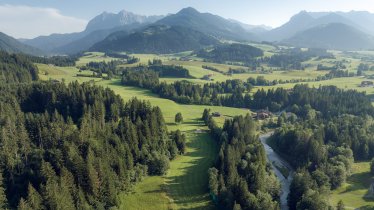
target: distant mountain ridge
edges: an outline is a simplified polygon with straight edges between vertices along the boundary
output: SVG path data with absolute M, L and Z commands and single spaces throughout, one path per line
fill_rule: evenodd
M 332 23 L 340 23 L 348 25 L 353 27 L 363 32 L 374 36 L 374 14 L 366 12 L 358 12 L 354 11 L 350 12 L 312 12 L 302 11 L 295 15 L 286 23 L 279 27 L 275 28 L 264 34 L 263 39 L 267 41 L 281 41 L 290 38 L 300 32 L 319 26 Z
M 24 43 L 44 50 L 45 51 L 54 54 L 69 54 L 76 53 L 80 51 L 86 50 L 90 47 L 97 42 L 102 41 L 105 37 L 114 32 L 120 30 L 133 30 L 136 26 L 140 27 L 149 24 L 158 20 L 164 16 L 147 16 L 139 15 L 123 10 L 117 14 L 105 12 L 97 16 L 90 21 L 87 25 L 85 30 L 81 32 L 66 34 L 53 34 L 49 36 L 41 36 L 34 39 L 28 40 L 23 40 Z
M 202 13 L 191 7 L 181 9 L 178 13 L 170 15 L 154 23 L 156 25 L 182 26 L 216 37 L 218 39 L 226 39 L 240 41 L 249 41 L 260 40 L 255 34 L 251 33 L 246 30 L 239 24 L 219 16 L 208 13 Z
M 355 28 L 346 24 L 340 23 L 330 23 L 328 24 L 320 25 L 306 30 L 297 34 L 289 39 L 282 41 L 298 47 L 305 47 L 320 48 L 342 50 L 357 50 L 374 49 L 374 38 Z
M 93 51 L 100 51 L 104 52 L 111 51 L 117 51 L 135 53 L 158 53 L 165 54 L 196 50 L 212 45 L 219 44 L 218 40 L 201 32 L 193 30 L 192 29 L 180 26 L 152 25 L 140 31 L 130 34 L 123 32 L 115 32 L 102 41 L 94 45 L 90 50 Z
M 63 34 L 53 34 L 49 36 L 41 36 L 31 40 L 21 40 L 26 44 L 43 50 L 52 54 L 72 54 L 90 49 L 105 40 L 108 43 L 107 37 L 116 37 L 120 34 L 121 39 L 136 33 L 140 34 L 150 26 L 168 26 L 172 28 L 176 26 L 205 34 L 208 37 L 223 41 L 266 41 L 286 43 L 292 45 L 302 46 L 301 40 L 305 40 L 305 46 L 310 46 L 311 42 L 305 37 L 309 37 L 306 31 L 315 33 L 320 30 L 324 33 L 328 32 L 337 35 L 330 29 L 334 28 L 338 30 L 348 32 L 339 35 L 343 40 L 347 40 L 348 35 L 359 38 L 360 42 L 351 42 L 359 44 L 356 49 L 361 49 L 362 43 L 366 43 L 371 49 L 370 36 L 374 36 L 374 14 L 367 12 L 359 12 L 355 11 L 347 12 L 312 12 L 302 11 L 294 16 L 286 23 L 279 27 L 272 29 L 262 25 L 258 26 L 246 24 L 230 19 L 226 19 L 217 15 L 206 13 L 202 13 L 193 8 L 189 7 L 181 10 L 175 14 L 171 14 L 166 16 L 146 16 L 136 14 L 123 10 L 118 13 L 111 13 L 105 12 L 92 19 L 87 25 L 85 30 L 79 33 Z M 321 46 L 331 47 L 336 46 L 332 39 L 327 38 L 329 34 L 325 34 L 327 37 L 316 36 L 311 38 L 317 37 L 321 40 L 312 39 L 314 43 L 321 43 Z M 176 32 L 172 30 L 164 30 L 163 33 Z M 353 49 L 351 45 L 347 48 L 342 46 L 341 49 Z M 163 34 L 171 39 L 175 34 L 170 36 Z M 338 23 L 345 25 L 333 26 Z M 327 43 L 331 40 L 331 44 Z
M 94 18 L 88 23 L 86 28 L 85 31 L 90 32 L 106 29 L 111 29 L 117 27 L 134 24 L 139 24 L 152 23 L 157 21 L 163 18 L 165 16 L 150 16 L 138 15 L 131 12 L 125 11 L 127 10 L 122 10 L 117 14 L 105 12 L 99 15 Z
M 0 50 L 3 51 L 10 53 L 21 53 L 33 55 L 43 55 L 43 52 L 40 50 L 36 48 L 26 45 L 11 37 L 1 32 L 0 33 Z
M 264 33 L 261 37 L 266 41 L 273 41 L 290 44 L 291 45 L 301 47 L 319 47 L 329 49 L 351 50 L 368 49 L 373 49 L 374 25 L 374 14 L 366 12 L 357 12 L 353 11 L 349 12 L 310 12 L 302 11 L 295 15 L 286 23 L 279 27 Z

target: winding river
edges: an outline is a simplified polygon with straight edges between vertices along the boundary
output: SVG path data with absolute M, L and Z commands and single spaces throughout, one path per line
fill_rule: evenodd
M 281 195 L 280 199 L 281 205 L 281 210 L 288 210 L 287 199 L 287 197 L 289 193 L 290 185 L 292 181 L 294 172 L 291 166 L 284 160 L 268 145 L 266 141 L 270 136 L 273 133 L 268 133 L 260 136 L 261 143 L 263 144 L 267 155 L 268 161 L 270 162 L 273 169 L 275 173 L 281 184 Z M 288 177 L 285 177 L 280 170 L 280 168 L 284 168 L 288 170 L 289 173 Z

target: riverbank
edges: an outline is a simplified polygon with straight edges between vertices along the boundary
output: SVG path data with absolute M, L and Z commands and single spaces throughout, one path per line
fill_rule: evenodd
M 261 143 L 262 143 L 265 149 L 269 163 L 270 163 L 277 177 L 281 184 L 281 197 L 280 195 L 281 210 L 288 210 L 287 198 L 290 191 L 290 187 L 293 177 L 294 171 L 290 165 L 283 159 L 268 145 L 267 140 L 271 135 L 273 133 L 268 133 L 260 136 Z

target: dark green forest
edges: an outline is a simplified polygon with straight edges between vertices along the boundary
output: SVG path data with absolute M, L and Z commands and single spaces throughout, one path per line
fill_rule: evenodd
M 81 84 L 73 83 L 67 85 L 57 82 L 31 82 L 37 69 L 28 62 L 17 56 L 4 54 L 1 65 L 18 70 L 17 74 L 8 74 L 9 68 L 1 68 L 1 72 L 7 83 L 0 85 L 0 198 L 1 208 L 20 209 L 107 209 L 118 204 L 118 192 L 130 191 L 133 185 L 147 175 L 163 175 L 169 167 L 169 161 L 185 151 L 185 135 L 178 131 L 168 133 L 161 111 L 158 107 L 152 107 L 149 102 L 133 99 L 126 103 L 110 89 L 104 89 L 88 83 Z
M 34 81 L 38 79 L 38 71 L 37 67 L 30 62 L 26 56 L 13 54 L 9 54 L 5 52 L 0 51 L 0 84 L 9 83 L 22 83 Z
M 209 110 L 205 109 L 202 118 L 211 130 L 211 134 L 220 148 L 215 167 L 209 169 L 209 187 L 212 198 L 218 208 L 223 209 L 264 210 L 262 209 L 279 209 L 280 185 L 270 166 L 266 161 L 266 154 L 263 146 L 258 139 L 257 131 L 257 125 L 250 115 L 234 117 L 234 119 L 226 120 L 222 129 L 217 126 L 211 115 Z

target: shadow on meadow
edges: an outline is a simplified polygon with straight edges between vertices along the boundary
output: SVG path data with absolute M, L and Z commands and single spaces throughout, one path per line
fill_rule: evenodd
M 180 175 L 169 176 L 165 177 L 166 181 L 165 186 L 168 195 L 180 209 L 213 209 L 213 205 L 210 201 L 210 197 L 208 191 L 208 169 L 213 166 L 217 153 L 217 147 L 214 142 L 210 137 L 208 133 L 195 133 L 195 130 L 188 130 L 186 133 L 190 141 L 188 141 L 187 146 L 189 148 L 188 152 L 184 155 L 188 160 L 179 163 L 189 165 L 177 169 Z
M 347 179 L 347 183 L 351 185 L 349 186 L 342 192 L 340 194 L 346 193 L 352 191 L 367 189 L 369 189 L 369 187 L 371 183 L 371 176 L 369 172 L 364 172 L 360 173 L 354 174 Z

